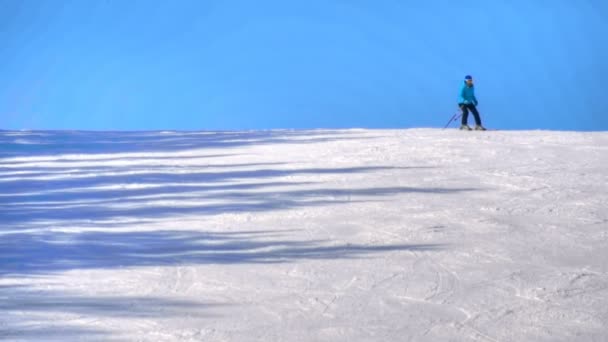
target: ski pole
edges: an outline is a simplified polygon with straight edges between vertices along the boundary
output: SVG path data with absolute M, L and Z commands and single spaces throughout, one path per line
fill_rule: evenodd
M 462 113 L 460 112 L 456 112 L 458 113 L 455 113 L 444 127 L 443 129 L 447 128 L 450 124 L 451 123 L 455 120 L 456 120 L 462 116 Z

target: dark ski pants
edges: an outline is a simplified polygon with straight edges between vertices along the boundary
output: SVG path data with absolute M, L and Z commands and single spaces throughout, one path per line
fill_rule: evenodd
M 467 125 L 468 119 L 469 111 L 471 111 L 474 117 L 476 124 L 477 125 L 481 126 L 481 121 L 479 113 L 475 105 L 471 104 L 459 104 L 460 107 L 462 111 L 462 125 Z

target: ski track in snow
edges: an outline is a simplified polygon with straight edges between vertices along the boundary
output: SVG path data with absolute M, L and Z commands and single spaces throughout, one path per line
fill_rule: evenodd
M 608 133 L 529 131 L 465 132 L 433 129 L 379 130 L 342 130 L 215 132 L 158 132 L 0 131 L 0 341 L 583 341 L 608 341 Z

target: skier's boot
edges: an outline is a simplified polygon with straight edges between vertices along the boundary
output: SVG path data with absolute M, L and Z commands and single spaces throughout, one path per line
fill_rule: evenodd
M 471 131 L 472 129 L 471 127 L 465 124 L 463 124 L 462 126 L 461 124 L 460 130 L 464 130 Z
M 485 129 L 484 127 L 480 125 L 476 125 L 475 128 L 476 131 L 486 131 L 486 127 Z

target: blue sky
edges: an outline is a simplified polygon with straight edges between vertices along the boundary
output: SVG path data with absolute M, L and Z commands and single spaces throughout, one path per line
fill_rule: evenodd
M 459 88 L 466 73 L 474 75 L 482 118 L 487 127 L 512 129 L 608 130 L 608 2 L 603 0 L 472 0 L 468 1 L 340 0 L 275 1 L 201 0 L 0 0 L 0 129 L 56 129 L 141 130 L 152 129 L 215 130 L 287 128 L 368 128 L 441 127 L 455 111 Z

